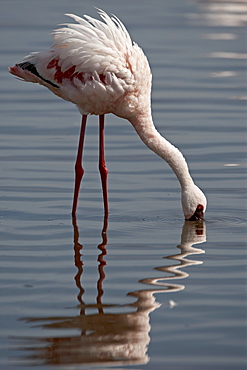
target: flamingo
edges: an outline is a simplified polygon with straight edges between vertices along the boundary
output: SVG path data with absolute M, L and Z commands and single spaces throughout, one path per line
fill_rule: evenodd
M 190 174 L 187 163 L 181 152 L 158 132 L 153 122 L 151 108 L 151 85 L 152 75 L 148 61 L 143 51 L 137 44 L 132 42 L 130 35 L 121 21 L 114 15 L 110 16 L 102 10 L 98 9 L 101 20 L 85 15 L 81 17 L 71 14 L 65 14 L 78 23 L 66 23 L 54 31 L 54 44 L 48 52 L 34 52 L 27 56 L 20 62 L 9 68 L 9 72 L 23 80 L 43 85 L 60 97 L 75 104 L 82 116 L 82 120 L 75 167 L 75 181 L 72 214 L 76 214 L 80 185 L 84 172 L 82 165 L 82 156 L 87 117 L 90 113 L 99 116 L 99 169 L 102 186 L 105 217 L 109 214 L 107 181 L 108 171 L 106 165 L 104 151 L 104 114 L 112 113 L 119 117 L 126 119 L 130 122 L 141 139 L 149 149 L 165 160 L 175 173 L 181 186 L 181 199 L 183 212 L 186 220 L 194 220 L 203 219 L 207 203 L 205 195 L 195 184 Z

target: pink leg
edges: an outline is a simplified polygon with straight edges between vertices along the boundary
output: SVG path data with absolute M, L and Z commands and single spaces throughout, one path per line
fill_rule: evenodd
M 104 207 L 105 217 L 107 217 L 109 213 L 108 206 L 108 196 L 107 179 L 108 171 L 106 166 L 104 150 L 104 115 L 100 115 L 99 118 L 99 168 L 101 179 L 103 195 Z
M 84 140 L 86 125 L 87 115 L 83 115 L 82 118 L 81 128 L 79 141 L 78 145 L 78 149 L 76 161 L 75 166 L 75 180 L 74 195 L 72 211 L 72 215 L 75 215 L 76 213 L 77 206 L 79 193 L 81 180 L 84 173 L 84 169 L 82 167 L 82 157 Z

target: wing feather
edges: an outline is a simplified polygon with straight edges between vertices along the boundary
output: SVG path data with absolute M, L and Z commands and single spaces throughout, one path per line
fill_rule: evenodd
M 63 73 L 74 64 L 77 72 L 91 72 L 95 71 L 99 74 L 106 72 L 118 73 L 126 67 L 126 59 L 133 45 L 130 37 L 126 29 L 120 20 L 116 17 L 111 17 L 99 9 L 99 13 L 103 21 L 85 15 L 84 19 L 78 16 L 71 14 L 65 14 L 79 23 L 76 24 L 66 23 L 65 26 L 54 31 L 54 51 L 56 56 L 59 60 L 59 65 Z

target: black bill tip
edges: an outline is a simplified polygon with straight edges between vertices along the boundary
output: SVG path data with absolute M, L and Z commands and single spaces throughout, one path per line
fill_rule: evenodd
M 195 212 L 189 219 L 189 221 L 193 221 L 202 220 L 203 222 L 204 218 L 204 209 L 203 205 L 199 204 L 197 207 L 196 211 Z

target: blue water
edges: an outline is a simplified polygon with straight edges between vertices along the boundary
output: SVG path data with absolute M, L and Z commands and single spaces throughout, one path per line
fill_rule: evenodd
M 1 259 L 0 369 L 26 368 L 99 369 L 185 370 L 190 369 L 246 369 L 246 321 L 246 70 L 245 30 L 247 15 L 246 2 L 194 1 L 95 1 L 47 1 L 10 0 L 1 2 L 1 30 L 0 92 L 1 120 L 0 207 Z M 64 13 L 97 15 L 93 5 L 115 14 L 124 22 L 133 38 L 144 50 L 149 59 L 153 75 L 152 107 L 154 120 L 160 133 L 181 149 L 187 159 L 194 178 L 207 195 L 208 205 L 205 224 L 184 223 L 180 201 L 180 189 L 176 178 L 168 166 L 144 146 L 129 123 L 111 115 L 106 116 L 106 158 L 109 171 L 109 190 L 110 212 L 108 224 L 104 223 L 101 189 L 97 167 L 98 155 L 98 117 L 90 117 L 86 134 L 84 162 L 85 169 L 76 221 L 70 216 L 73 190 L 74 164 L 81 117 L 74 106 L 57 98 L 40 86 L 20 82 L 7 73 L 7 66 L 15 64 L 31 51 L 48 50 L 52 42 L 51 31 L 60 23 L 67 22 Z

